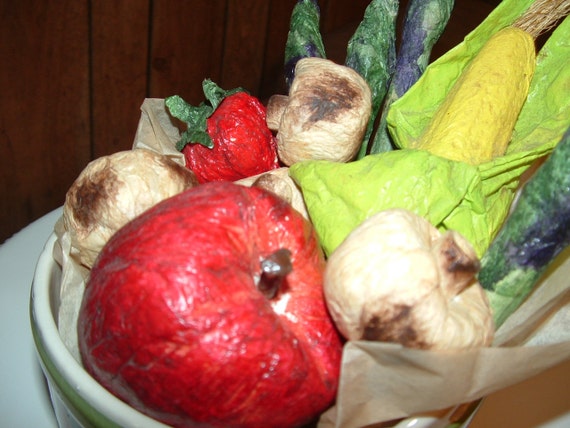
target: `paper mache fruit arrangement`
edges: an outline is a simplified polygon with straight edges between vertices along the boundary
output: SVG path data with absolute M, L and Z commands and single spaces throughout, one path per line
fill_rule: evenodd
M 179 140 L 171 142 L 183 156 L 182 164 L 162 153 L 139 147 L 92 161 L 68 190 L 62 220 L 71 240 L 73 259 L 89 271 L 78 319 L 79 352 L 85 369 L 112 393 L 149 416 L 173 426 L 292 427 L 314 423 L 336 400 L 344 342 L 360 340 L 391 342 L 415 349 L 461 349 L 491 346 L 496 328 L 523 302 L 549 264 L 570 243 L 570 96 L 559 89 L 570 77 L 567 68 L 553 75 L 568 58 L 568 47 L 560 42 L 570 37 L 569 1 L 504 1 L 463 43 L 430 65 L 430 51 L 447 25 L 454 1 L 409 1 L 403 24 L 401 45 L 396 49 L 397 0 L 372 0 L 348 45 L 345 65 L 327 59 L 319 28 L 320 13 L 317 1 L 299 0 L 293 9 L 285 52 L 285 76 L 289 93 L 274 95 L 265 106 L 241 87 L 227 92 L 208 79 L 204 80 L 205 103 L 194 107 L 176 95 L 163 100 L 171 119 L 186 127 Z M 537 159 L 544 162 L 513 203 L 523 175 Z M 554 28 L 537 56 L 535 37 Z

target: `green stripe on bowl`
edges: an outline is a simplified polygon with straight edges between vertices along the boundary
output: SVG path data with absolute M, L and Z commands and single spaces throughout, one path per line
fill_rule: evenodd
M 37 321 L 34 317 L 33 311 L 30 309 L 31 324 L 33 337 L 42 368 L 44 373 L 47 378 L 50 388 L 54 388 L 56 392 L 67 408 L 67 409 L 79 422 L 85 428 L 99 427 L 120 428 L 120 426 L 116 424 L 93 408 L 84 398 L 75 391 L 74 387 L 67 382 L 59 373 L 57 369 L 50 359 L 44 343 L 37 329 Z

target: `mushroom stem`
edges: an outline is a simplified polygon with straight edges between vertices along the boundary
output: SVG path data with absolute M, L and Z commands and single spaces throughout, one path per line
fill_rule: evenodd
M 291 259 L 291 253 L 288 249 L 282 248 L 267 256 L 268 257 L 261 260 L 261 275 L 257 287 L 258 289 L 266 298 L 271 299 L 275 297 L 281 286 L 287 274 L 289 274 L 293 269 Z
M 293 196 L 291 187 L 289 183 L 282 178 L 278 176 L 271 174 L 262 174 L 252 183 L 252 187 L 258 187 L 272 192 L 288 202 L 291 203 L 293 202 Z
M 275 94 L 269 98 L 267 105 L 266 112 L 266 122 L 269 129 L 275 132 L 279 130 L 281 119 L 287 106 L 289 102 L 289 97 L 285 95 Z

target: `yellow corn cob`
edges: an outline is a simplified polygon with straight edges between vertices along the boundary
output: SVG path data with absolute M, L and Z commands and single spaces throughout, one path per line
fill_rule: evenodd
M 493 35 L 471 61 L 457 80 L 414 147 L 427 150 L 434 154 L 454 160 L 461 161 L 475 165 L 486 162 L 504 154 L 511 137 L 518 115 L 526 99 L 536 63 L 536 55 L 534 39 L 529 33 L 511 25 Z

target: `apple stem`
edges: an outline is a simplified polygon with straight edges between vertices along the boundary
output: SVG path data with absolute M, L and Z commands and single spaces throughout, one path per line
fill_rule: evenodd
M 260 261 L 261 269 L 261 274 L 257 286 L 259 291 L 269 299 L 274 298 L 279 290 L 287 274 L 289 274 L 293 269 L 291 258 L 291 252 L 287 249 L 281 248 Z

